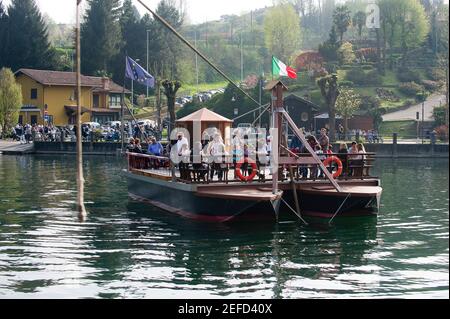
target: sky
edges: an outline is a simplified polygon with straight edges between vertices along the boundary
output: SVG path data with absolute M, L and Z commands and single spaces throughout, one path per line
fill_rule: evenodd
M 189 20 L 193 24 L 209 21 L 218 20 L 222 15 L 231 14 L 239 14 L 272 5 L 273 0 L 192 0 L 186 0 L 187 4 L 187 9 Z M 47 14 L 57 23 L 75 23 L 75 0 L 36 0 L 40 8 L 42 13 Z M 142 1 L 152 9 L 156 9 L 159 0 L 144 0 Z M 141 13 L 145 15 L 146 11 L 138 1 L 133 0 L 133 3 Z M 9 5 L 12 0 L 3 0 L 4 5 Z

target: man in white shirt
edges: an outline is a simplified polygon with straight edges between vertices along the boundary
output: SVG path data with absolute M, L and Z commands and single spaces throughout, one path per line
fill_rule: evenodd
M 180 156 L 182 156 L 183 149 L 183 145 L 186 145 L 187 149 L 189 149 L 189 143 L 186 137 L 184 137 L 183 133 L 179 132 L 177 137 L 178 139 L 176 146 L 177 146 L 177 154 Z

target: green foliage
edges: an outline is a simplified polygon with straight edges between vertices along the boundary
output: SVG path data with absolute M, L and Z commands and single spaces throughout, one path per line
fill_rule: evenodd
M 446 123 L 446 111 L 447 107 L 445 104 L 444 106 L 436 107 L 435 107 L 433 111 L 434 124 L 436 127 L 447 124 Z
M 3 24 L 7 23 L 7 28 L 1 32 L 4 42 L 0 43 L 5 52 L 2 52 L 1 65 L 10 67 L 13 71 L 22 68 L 53 69 L 55 62 L 54 52 L 51 48 L 48 37 L 47 26 L 36 4 L 35 0 L 13 0 L 8 8 L 8 13 L 7 17 L 3 15 Z
M 369 65 L 362 65 L 361 67 L 363 70 L 370 71 L 374 69 L 373 66 Z
M 397 73 L 397 77 L 400 82 L 413 82 L 420 83 L 421 79 L 421 75 L 419 71 L 417 70 L 411 69 L 407 68 L 409 69 L 399 69 Z
M 12 127 L 18 122 L 19 112 L 21 108 L 22 104 L 22 96 L 21 87 L 18 83 L 17 85 L 14 75 L 10 69 L 2 68 L 0 71 L 0 126 L 2 133 L 9 133 Z
M 347 88 L 342 88 L 336 102 L 336 113 L 344 118 L 345 125 L 345 133 L 348 128 L 348 119 L 350 119 L 359 108 L 361 104 L 360 96 L 351 89 Z
M 2 0 L 0 0 L 0 43 L 2 44 L 0 47 L 0 67 L 4 65 L 6 65 L 6 57 L 8 44 L 9 40 L 8 41 L 9 36 L 8 29 L 8 18 L 6 12 L 6 11 L 3 5 Z
M 346 75 L 346 80 L 351 81 L 356 85 L 363 85 L 361 86 L 370 85 L 379 85 L 382 83 L 382 79 L 380 75 L 375 71 L 371 71 L 367 73 L 366 73 L 360 68 L 355 68 L 353 69 L 348 71 Z
M 347 6 L 343 5 L 336 7 L 336 8 L 333 14 L 333 22 L 337 32 L 338 32 L 340 39 L 341 43 L 343 39 L 343 36 L 347 31 L 351 24 L 351 12 L 348 8 Z
M 397 48 L 401 49 L 405 52 L 410 49 L 418 47 L 423 43 L 430 29 L 429 22 L 424 9 L 419 0 L 379 0 L 378 4 L 380 8 L 381 24 L 381 31 L 384 38 L 390 46 L 392 48 Z
M 288 63 L 292 54 L 300 48 L 301 33 L 300 32 L 300 18 L 296 13 L 294 7 L 290 4 L 283 5 L 279 5 L 269 9 L 266 15 L 264 23 L 265 37 L 266 46 L 270 52 L 284 62 Z
M 108 72 L 113 63 L 113 59 L 119 52 L 122 42 L 122 37 L 120 31 L 119 17 L 120 15 L 120 0 L 88 0 L 89 7 L 86 13 L 84 22 L 81 28 L 81 45 L 83 52 L 81 65 L 83 74 L 91 75 L 100 70 Z
M 399 86 L 399 90 L 404 94 L 409 97 L 417 97 L 418 94 L 424 91 L 424 88 L 420 85 L 414 82 L 410 82 L 406 83 L 401 83 Z
M 366 23 L 366 13 L 362 11 L 357 11 L 353 17 L 353 25 L 355 25 L 358 29 L 358 34 L 361 39 L 362 34 L 362 30 Z
M 430 80 L 437 81 L 445 81 L 446 79 L 446 73 L 444 69 L 440 68 L 428 68 L 427 71 L 427 75 Z
M 341 64 L 350 64 L 354 62 L 356 58 L 355 54 L 353 50 L 353 45 L 349 42 L 344 42 L 340 47 L 338 51 L 339 61 L 340 59 Z
M 345 87 L 352 87 L 354 86 L 354 82 L 350 81 L 349 81 L 343 80 L 345 81 L 340 81 L 339 84 L 340 86 Z
M 320 44 L 318 50 L 322 57 L 327 61 L 337 61 L 338 59 L 338 53 L 339 45 L 337 39 L 337 35 L 335 26 L 334 25 L 331 29 L 328 40 L 322 44 Z
M 427 91 L 434 92 L 440 89 L 441 85 L 439 82 L 428 80 L 422 80 L 421 83 Z

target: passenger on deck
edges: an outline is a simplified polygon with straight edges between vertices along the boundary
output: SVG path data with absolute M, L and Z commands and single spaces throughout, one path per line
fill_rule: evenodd
M 142 155 L 143 151 L 142 146 L 140 142 L 140 139 L 138 138 L 135 139 L 135 143 L 134 152 L 137 153 L 141 153 Z
M 346 144 L 345 143 L 341 143 L 340 146 L 338 153 L 338 157 L 341 161 L 343 165 L 344 176 L 348 174 L 348 148 Z
M 161 143 L 157 141 L 155 137 L 151 137 L 150 139 L 150 143 L 148 147 L 148 153 L 149 155 L 158 156 L 162 156 L 164 151 L 164 149 Z
M 327 131 L 324 127 L 321 131 L 321 136 L 320 136 L 318 141 L 321 147 L 322 151 L 326 152 L 329 146 L 329 139 L 327 135 Z
M 314 148 L 314 150 L 317 156 L 319 157 L 320 161 L 324 161 L 326 158 L 320 145 L 316 145 Z M 311 175 L 310 173 L 312 179 L 315 179 L 321 176 L 322 174 L 322 172 L 320 168 L 319 167 L 315 167 L 311 169 Z
M 223 177 L 224 169 L 226 165 L 227 164 L 223 164 L 223 156 L 225 156 L 226 155 L 225 146 L 222 139 L 220 134 L 216 133 L 214 136 L 213 140 L 208 145 L 209 153 L 207 154 L 213 157 L 214 162 L 211 170 L 210 177 L 212 180 L 215 172 L 216 170 L 218 173 L 218 177 L 219 181 L 222 181 Z
M 181 131 L 177 136 L 177 141 L 176 145 L 177 149 L 177 152 L 179 156 L 182 156 L 183 146 L 184 145 L 186 145 L 186 148 L 189 149 L 189 143 L 187 139 Z
M 127 146 L 127 151 L 132 153 L 133 151 L 134 153 L 135 146 L 135 142 L 134 138 L 130 138 L 129 141 L 128 145 Z

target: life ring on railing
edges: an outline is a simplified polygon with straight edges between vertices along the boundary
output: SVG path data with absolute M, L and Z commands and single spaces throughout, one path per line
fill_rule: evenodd
M 241 181 L 248 182 L 252 181 L 256 176 L 258 172 L 258 168 L 256 163 L 252 161 L 249 160 L 249 158 L 244 158 L 238 162 L 236 166 L 235 173 L 235 174 Z M 244 176 L 242 173 L 241 168 L 244 163 L 246 163 L 250 164 L 252 169 L 252 173 L 248 176 Z
M 332 163 L 335 163 L 337 165 L 338 171 L 333 174 L 333 178 L 335 178 L 335 179 L 341 176 L 343 172 L 343 164 L 341 160 L 337 157 L 336 156 L 332 156 L 328 158 L 323 162 L 323 163 L 325 167 L 330 167 Z

